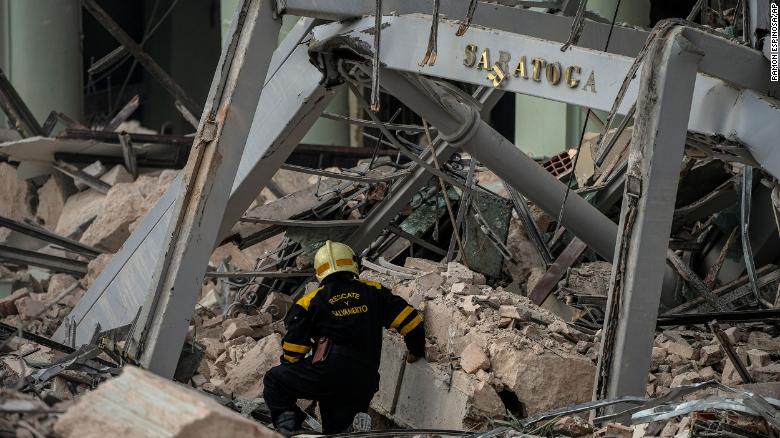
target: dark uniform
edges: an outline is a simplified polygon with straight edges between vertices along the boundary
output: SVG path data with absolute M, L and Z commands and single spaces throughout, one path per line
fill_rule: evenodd
M 299 399 L 317 400 L 319 404 L 324 433 L 329 434 L 343 432 L 350 426 L 355 415 L 360 412 L 367 412 L 370 400 L 378 389 L 379 377 L 378 371 L 382 345 L 382 328 L 395 329 L 402 335 L 411 354 L 417 357 L 424 356 L 425 335 L 421 317 L 413 307 L 377 282 L 356 279 L 351 273 L 338 272 L 325 278 L 323 285 L 298 300 L 288 316 L 288 331 L 284 338 L 282 363 L 267 372 L 264 379 L 264 398 L 276 425 L 281 414 L 295 412 L 295 427 L 299 428 L 305 416 L 295 403 Z M 305 357 L 316 341 L 326 336 L 332 343 L 326 358 L 319 363 L 312 363 L 312 356 Z

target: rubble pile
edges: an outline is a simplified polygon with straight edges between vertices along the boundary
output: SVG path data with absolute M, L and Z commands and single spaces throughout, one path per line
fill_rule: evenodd
M 740 361 L 746 368 L 753 382 L 744 382 L 734 364 L 727 356 L 719 341 L 710 333 L 697 330 L 676 329 L 666 330 L 656 336 L 652 352 L 652 365 L 647 391 L 648 396 L 662 396 L 668 393 L 670 388 L 713 380 L 717 380 L 725 385 L 739 388 L 745 385 L 753 391 L 776 398 L 780 393 L 780 359 L 776 356 L 780 348 L 780 333 L 770 334 L 760 327 L 731 327 L 724 330 Z M 774 383 L 771 385 L 755 385 L 762 383 Z
M 522 404 L 523 409 L 514 413 L 520 415 L 531 415 L 567 404 L 589 400 L 595 369 L 595 361 L 598 347 L 593 345 L 593 337 L 570 326 L 553 314 L 533 304 L 525 297 L 507 292 L 500 287 L 495 289 L 486 285 L 484 276 L 469 270 L 461 264 L 453 262 L 446 265 L 437 265 L 408 258 L 406 266 L 423 268 L 424 272 L 413 280 L 396 283 L 392 290 L 423 311 L 426 331 L 430 344 L 427 351 L 429 362 L 448 365 L 454 359 L 461 369 L 455 372 L 469 374 L 471 379 L 490 384 L 497 393 L 509 392 Z M 490 413 L 489 417 L 503 416 L 506 407 L 498 405 L 499 411 Z M 365 277 L 375 277 L 371 271 L 365 271 Z M 380 281 L 391 282 L 384 278 L 371 278 Z
M 504 262 L 509 281 L 492 279 L 457 262 L 441 263 L 423 258 L 406 257 L 403 267 L 385 263 L 379 270 L 365 269 L 360 277 L 381 282 L 423 313 L 427 337 L 425 361 L 404 364 L 405 347 L 398 333 L 386 333 L 383 345 L 380 388 L 370 406 L 378 423 L 405 427 L 486 430 L 506 424 L 537 436 L 681 436 L 696 428 L 729 427 L 766 432 L 766 423 L 749 416 L 724 416 L 717 421 L 690 414 L 628 427 L 619 424 L 593 425 L 586 414 L 560 415 L 527 426 L 519 421 L 590 400 L 599 356 L 600 330 L 581 321 L 582 309 L 575 307 L 562 312 L 560 307 L 538 306 L 528 297 L 545 274 L 545 266 L 515 211 L 508 224 L 507 246 L 518 259 Z M 97 250 L 99 255 L 89 257 L 49 247 L 43 250 L 65 255 L 84 262 L 84 274 L 53 273 L 33 266 L 14 265 L 0 268 L 0 279 L 12 285 L 12 292 L 0 300 L 3 323 L 49 337 L 93 282 L 176 175 L 173 171 L 142 174 L 135 180 L 119 165 L 99 176 L 112 185 L 105 195 L 88 186 L 79 191 L 70 180 L 52 174 L 37 190 L 27 182 L 10 184 L 18 192 L 12 196 L 21 217 Z M 34 400 L 36 407 L 19 414 L 0 416 L 15 429 L 30 427 L 36 432 L 56 436 L 90 436 L 114 427 L 166 429 L 173 436 L 196 436 L 207 422 L 240 433 L 259 433 L 256 423 L 241 421 L 170 381 L 169 408 L 176 410 L 185 402 L 195 406 L 170 423 L 140 424 L 130 408 L 115 402 L 136 387 L 164 388 L 156 379 L 128 366 L 120 376 L 68 369 L 40 382 L 35 377 L 71 356 L 30 341 L 11 337 L 0 365 L 4 386 L 24 388 L 24 382 L 33 381 L 44 402 L 16 390 L 9 398 Z M 203 358 L 185 384 L 192 389 L 235 405 L 262 406 L 263 375 L 280 361 L 285 316 L 293 304 L 295 294 L 270 289 L 261 294 L 257 283 L 206 277 L 191 322 L 187 340 L 203 349 Z M 755 322 L 723 329 L 730 344 L 752 379 L 745 383 L 722 343 L 706 327 L 682 325 L 656 331 L 646 397 L 667 397 L 679 388 L 713 381 L 769 397 L 780 396 L 780 331 Z M 251 245 L 240 239 L 269 231 L 270 225 L 242 224 L 235 227 L 239 240 L 223 242 L 213 253 L 209 265 L 216 271 L 250 271 L 284 257 L 277 249 L 289 245 L 289 235 L 281 232 Z M 585 260 L 570 267 L 555 287 L 560 306 L 589 297 L 589 303 L 605 302 L 612 268 L 608 262 Z M 338 181 L 285 173 L 279 184 L 299 190 L 281 198 L 266 189 L 254 202 L 246 216 L 261 216 L 270 210 L 286 213 L 306 196 L 305 208 L 314 208 L 316 186 L 337 187 Z M 125 412 L 126 425 L 106 425 L 100 410 Z M 287 269 L 311 269 L 311 256 L 304 253 L 290 259 Z M 552 219 L 532 206 L 531 217 L 543 229 Z M 152 396 L 139 395 L 137 409 L 146 409 L 159 402 Z M 304 403 L 313 417 L 317 417 L 316 405 Z M 13 177 L 13 167 L 0 165 L 0 170 Z M 708 388 L 704 395 L 720 395 L 718 388 Z M 484 183 L 491 185 L 490 175 L 481 171 Z M 296 293 L 314 287 L 303 283 Z M 695 401 L 700 395 L 688 395 L 686 399 Z

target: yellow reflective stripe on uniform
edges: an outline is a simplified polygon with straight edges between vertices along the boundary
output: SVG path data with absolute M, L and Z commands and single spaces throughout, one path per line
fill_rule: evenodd
M 377 289 L 381 289 L 382 287 L 380 283 L 374 281 L 366 280 L 359 279 L 360 282 L 367 285 L 371 286 Z
M 287 362 L 295 363 L 300 360 L 300 357 L 291 356 L 286 354 L 283 355 L 283 356 L 285 360 L 289 361 Z
M 416 315 L 414 319 L 403 327 L 400 332 L 400 333 L 403 337 L 419 325 L 422 321 L 422 317 L 418 314 L 419 315 Z
M 312 348 L 309 346 L 291 343 L 289 342 L 284 342 L 283 345 L 283 349 L 291 352 L 298 353 L 308 353 L 308 351 Z
M 322 290 L 324 286 L 315 289 L 298 300 L 296 304 L 302 307 L 308 311 L 311 302 L 317 294 Z
M 397 316 L 393 321 L 391 325 L 391 328 L 397 329 L 399 326 L 407 317 L 414 309 L 411 306 L 407 305 Z

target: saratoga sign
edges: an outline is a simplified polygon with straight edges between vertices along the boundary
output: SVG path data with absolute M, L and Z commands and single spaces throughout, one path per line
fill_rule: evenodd
M 536 82 L 546 81 L 550 86 L 565 86 L 572 89 L 580 89 L 596 93 L 595 71 L 591 71 L 586 80 L 582 82 L 582 67 L 575 65 L 565 66 L 558 62 L 550 62 L 541 58 L 528 58 L 522 55 L 517 61 L 513 61 L 510 53 L 502 50 L 498 52 L 499 56 L 495 63 L 491 63 L 489 48 L 485 48 L 480 52 L 476 44 L 469 44 L 465 46 L 463 64 L 469 68 L 474 68 L 488 72 L 487 77 L 495 88 L 499 88 L 503 86 L 510 76 Z

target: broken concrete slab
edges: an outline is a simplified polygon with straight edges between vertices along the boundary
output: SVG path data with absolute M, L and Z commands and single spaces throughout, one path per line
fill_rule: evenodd
M 426 259 L 411 257 L 407 257 L 404 263 L 404 267 L 417 270 L 424 273 L 429 272 L 444 272 L 447 268 L 445 264 L 439 263 Z
M 245 418 L 221 405 L 215 401 L 191 389 L 132 366 L 126 366 L 120 376 L 104 382 L 95 390 L 84 395 L 61 416 L 54 427 L 56 433 L 65 438 L 95 438 L 109 436 L 120 438 L 164 437 L 189 438 L 224 436 L 253 438 L 262 437 L 275 438 L 280 436 L 261 424 Z
M 402 365 L 406 349 L 401 338 L 395 334 L 385 333 L 383 340 L 383 347 L 380 371 L 380 388 L 370 406 L 378 412 L 404 427 L 425 428 L 465 429 L 469 430 L 485 428 L 488 419 L 501 419 L 505 412 L 505 408 L 495 389 L 489 384 L 459 370 L 454 371 L 451 379 L 449 367 L 438 364 L 431 364 L 421 360 L 411 364 Z
M 78 238 L 95 218 L 100 214 L 103 208 L 103 204 L 106 196 L 92 189 L 89 189 L 75 194 L 69 197 L 64 205 L 54 233 L 65 237 L 74 238 Z
M 482 289 L 478 286 L 472 284 L 464 283 L 456 283 L 451 286 L 450 292 L 457 295 L 479 295 L 483 294 Z
M 234 243 L 227 243 L 216 248 L 210 257 L 209 264 L 216 267 L 224 263 L 226 263 L 238 270 L 249 271 L 253 270 L 255 266 L 255 260 L 245 253 L 240 250 Z
M 480 370 L 489 370 L 491 365 L 490 359 L 481 346 L 472 342 L 460 353 L 460 361 L 461 367 L 467 374 L 474 374 Z
M 242 319 L 233 319 L 231 320 L 225 321 L 225 329 L 222 336 L 225 341 L 229 341 L 235 339 L 239 337 L 251 335 L 253 332 L 253 330 L 247 322 Z
M 21 221 L 25 219 L 31 219 L 35 216 L 32 204 L 34 191 L 32 184 L 18 176 L 16 167 L 4 162 L 0 162 L 0 191 L 0 216 L 6 217 L 14 220 Z M 0 228 L 0 241 L 4 241 L 10 233 L 10 229 Z
M 143 214 L 143 196 L 140 191 L 134 184 L 120 183 L 113 186 L 106 195 L 96 219 L 90 224 L 81 237 L 80 242 L 110 252 L 117 252 L 130 234 L 129 226 Z
M 750 367 L 763 367 L 768 366 L 772 362 L 770 355 L 766 351 L 755 349 L 751 349 L 747 351 Z
M 61 293 L 78 281 L 77 279 L 72 276 L 67 274 L 58 273 L 53 275 L 49 278 L 47 289 L 47 294 L 52 298 Z
M 490 348 L 491 361 L 495 377 L 516 395 L 526 408 L 527 414 L 531 415 L 567 405 L 589 401 L 592 395 L 592 388 L 596 367 L 588 358 L 577 355 L 558 355 L 550 353 L 537 354 L 532 351 L 519 350 L 502 343 L 493 343 Z
M 4 298 L 0 299 L 0 316 L 17 315 L 19 312 L 16 306 L 16 302 L 21 299 L 30 295 L 30 290 L 26 288 L 22 288 L 15 291 L 10 295 Z
M 29 296 L 25 296 L 15 301 L 16 308 L 22 320 L 27 320 L 25 321 L 33 320 L 43 312 L 45 308 L 44 303 Z
M 480 279 L 478 274 L 459 263 L 455 262 L 449 262 L 447 265 L 447 269 L 443 274 L 448 288 L 456 283 L 477 284 L 484 284 L 484 275 Z
M 765 350 L 770 351 L 780 351 L 780 337 L 773 337 L 768 333 L 761 331 L 751 331 L 747 337 L 747 344 L 748 348 Z
M 673 340 L 663 344 L 663 347 L 671 354 L 675 354 L 683 359 L 688 360 L 699 359 L 695 357 L 695 351 L 691 345 L 688 342 L 681 338 Z
M 76 192 L 76 188 L 71 179 L 58 172 L 54 172 L 38 190 L 38 204 L 36 216 L 42 225 L 49 231 L 55 231 L 67 199 Z
M 118 164 L 103 174 L 99 179 L 104 182 L 112 186 L 113 186 L 119 183 L 129 183 L 133 182 L 133 178 L 131 174 L 127 171 L 123 165 Z

